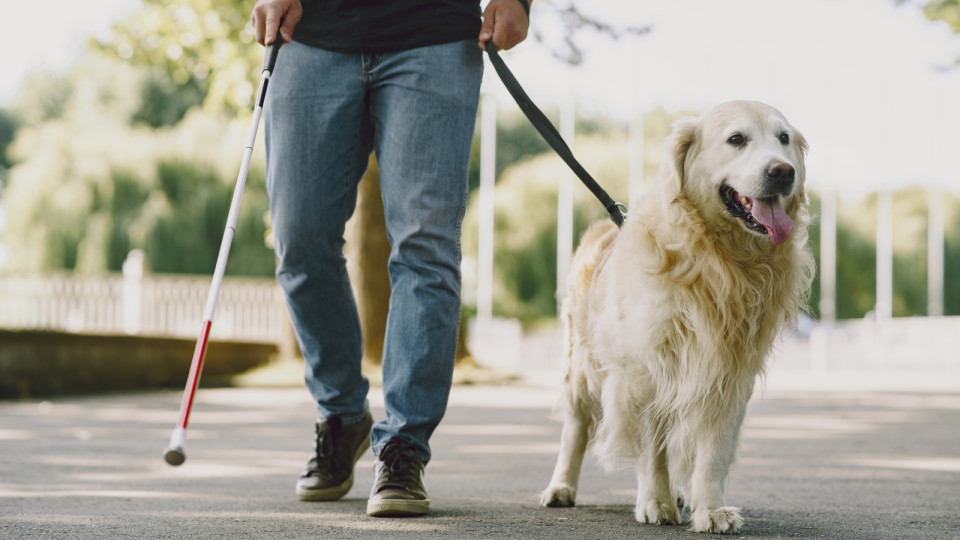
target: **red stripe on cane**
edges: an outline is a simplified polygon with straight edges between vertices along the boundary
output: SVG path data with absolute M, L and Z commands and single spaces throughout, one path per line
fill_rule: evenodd
M 203 324 L 196 346 L 192 360 L 190 372 L 182 402 L 178 424 L 180 428 L 186 429 L 195 394 L 199 381 L 206 352 L 208 339 L 211 326 L 211 321 L 207 320 Z

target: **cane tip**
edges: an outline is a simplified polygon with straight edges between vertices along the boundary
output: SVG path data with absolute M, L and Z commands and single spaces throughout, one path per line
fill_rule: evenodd
M 164 455 L 164 459 L 169 465 L 174 466 L 178 466 L 184 463 L 186 458 L 182 447 L 170 447 L 165 451 Z

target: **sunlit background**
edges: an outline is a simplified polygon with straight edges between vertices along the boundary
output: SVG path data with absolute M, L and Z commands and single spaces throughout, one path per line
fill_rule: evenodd
M 809 139 L 808 176 L 815 222 L 810 241 L 820 267 L 808 311 L 781 352 L 781 366 L 812 370 L 916 369 L 956 372 L 960 318 L 960 183 L 952 162 L 960 145 L 959 7 L 957 1 L 838 0 L 536 0 L 529 40 L 503 56 L 527 91 L 561 129 L 584 164 L 618 201 L 635 201 L 654 178 L 671 122 L 729 99 L 757 99 L 778 107 Z M 17 3 L 0 18 L 0 32 L 6 51 L 0 97 L 0 328 L 103 335 L 189 336 L 197 328 L 241 152 L 262 51 L 245 25 L 253 2 L 92 0 Z M 491 68 L 486 72 L 471 171 L 471 201 L 464 227 L 464 299 L 471 355 L 478 361 L 525 373 L 551 371 L 558 363 L 556 311 L 567 260 L 581 231 L 604 211 L 572 178 L 520 114 Z M 273 343 L 290 339 L 276 288 L 260 146 L 256 153 L 228 271 L 230 278 L 214 329 L 215 338 Z M 495 150 L 482 159 L 483 126 L 496 125 Z

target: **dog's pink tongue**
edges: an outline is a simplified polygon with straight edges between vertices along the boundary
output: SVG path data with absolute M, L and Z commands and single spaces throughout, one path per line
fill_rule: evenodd
M 755 220 L 767 229 L 773 243 L 777 245 L 786 241 L 793 228 L 793 222 L 775 197 L 770 199 L 754 199 L 752 213 Z

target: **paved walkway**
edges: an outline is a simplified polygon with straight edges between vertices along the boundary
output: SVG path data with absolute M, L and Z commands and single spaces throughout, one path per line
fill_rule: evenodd
M 401 538 L 530 538 L 535 539 L 704 538 L 681 527 L 642 526 L 633 521 L 634 482 L 631 473 L 605 473 L 587 459 L 576 509 L 542 509 L 536 501 L 553 468 L 560 426 L 548 416 L 557 391 L 539 386 L 455 386 L 447 418 L 434 437 L 435 456 L 425 477 L 434 510 L 426 518 L 378 519 L 365 516 L 365 500 L 373 478 L 370 453 L 359 462 L 356 485 L 344 500 L 332 503 L 303 503 L 294 498 L 293 485 L 311 444 L 313 409 L 302 388 L 201 389 L 195 404 L 184 466 L 172 469 L 160 459 L 179 408 L 180 392 L 63 398 L 29 402 L 0 402 L 0 538 Z M 752 403 L 745 424 L 739 456 L 728 482 L 727 503 L 741 507 L 747 521 L 740 538 L 923 539 L 960 539 L 960 391 L 858 392 L 793 390 L 775 380 Z M 371 396 L 375 415 L 383 417 L 377 394 Z

